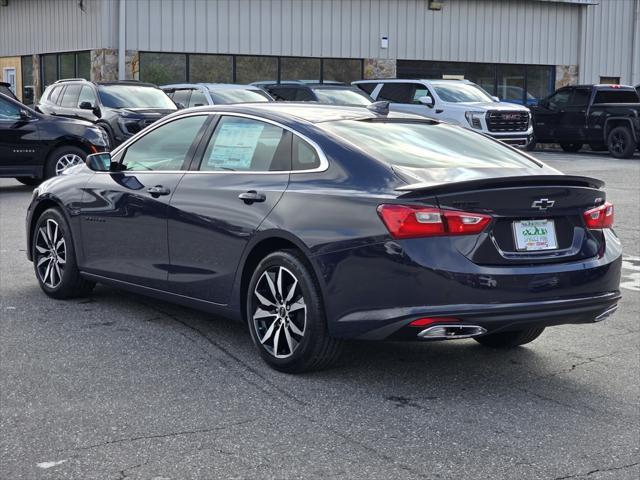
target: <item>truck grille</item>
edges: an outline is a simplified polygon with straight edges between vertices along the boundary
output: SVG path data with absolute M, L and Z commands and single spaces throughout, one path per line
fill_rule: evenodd
M 487 127 L 490 132 L 520 132 L 527 131 L 529 124 L 529 112 L 513 111 L 497 111 L 493 110 L 488 112 L 486 117 Z

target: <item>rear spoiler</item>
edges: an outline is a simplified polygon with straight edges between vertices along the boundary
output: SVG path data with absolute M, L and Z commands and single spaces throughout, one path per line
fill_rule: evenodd
M 589 177 L 568 175 L 532 175 L 528 176 L 498 177 L 477 179 L 452 183 L 433 184 L 431 183 L 418 183 L 406 185 L 396 188 L 396 191 L 406 192 L 404 196 L 409 197 L 416 193 L 424 194 L 449 193 L 458 191 L 473 190 L 480 190 L 490 188 L 499 187 L 503 188 L 529 186 L 572 186 L 594 188 L 599 189 L 605 186 L 605 182 L 601 180 Z

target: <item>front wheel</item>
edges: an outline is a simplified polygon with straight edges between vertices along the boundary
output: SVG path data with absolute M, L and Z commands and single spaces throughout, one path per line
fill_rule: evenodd
M 620 126 L 612 129 L 608 137 L 608 149 L 611 155 L 617 158 L 631 158 L 636 148 L 636 144 L 633 138 L 631 131 L 626 127 Z
M 70 167 L 84 163 L 87 155 L 85 151 L 78 147 L 70 145 L 66 145 L 55 149 L 48 157 L 45 167 L 45 178 L 49 178 L 61 175 L 63 171 Z
M 271 253 L 259 263 L 252 276 L 247 293 L 247 319 L 253 342 L 258 349 L 262 358 L 272 367 L 283 372 L 296 373 L 326 368 L 336 361 L 341 349 L 341 342 L 329 336 L 323 302 L 318 283 L 302 255 L 296 251 L 284 250 Z
M 513 348 L 531 342 L 541 335 L 544 330 L 544 327 L 515 331 L 511 331 L 485 335 L 474 338 L 480 344 L 493 348 L 502 348 L 500 349 Z
M 58 209 L 47 209 L 39 218 L 33 231 L 32 246 L 32 255 L 36 276 L 41 288 L 48 296 L 58 299 L 63 299 L 86 295 L 91 292 L 95 284 L 82 278 L 77 266 L 75 252 L 70 230 L 65 219 Z
M 563 151 L 568 152 L 573 152 L 573 153 L 577 152 L 583 147 L 583 143 L 561 143 L 560 145 Z

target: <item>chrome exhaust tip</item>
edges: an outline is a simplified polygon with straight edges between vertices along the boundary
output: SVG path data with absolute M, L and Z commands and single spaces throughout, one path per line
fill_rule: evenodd
M 474 325 L 465 325 L 460 324 L 456 325 L 439 325 L 433 326 L 419 332 L 417 336 L 424 339 L 441 340 L 446 340 L 470 338 L 486 333 L 486 329 L 480 326 Z
M 609 317 L 614 313 L 616 312 L 618 308 L 618 304 L 616 304 L 608 308 L 597 316 L 595 317 L 594 322 L 599 322 Z

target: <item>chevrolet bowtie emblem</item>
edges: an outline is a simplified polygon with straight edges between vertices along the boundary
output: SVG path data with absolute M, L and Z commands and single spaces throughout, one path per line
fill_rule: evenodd
M 536 208 L 542 211 L 546 210 L 554 206 L 555 202 L 554 200 L 550 200 L 546 198 L 542 198 L 533 202 L 531 206 L 532 208 Z

